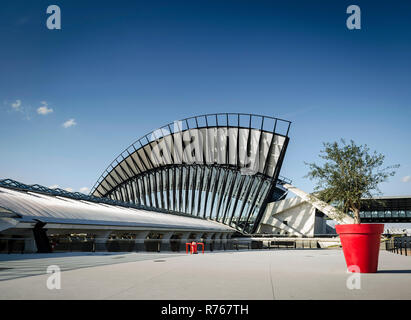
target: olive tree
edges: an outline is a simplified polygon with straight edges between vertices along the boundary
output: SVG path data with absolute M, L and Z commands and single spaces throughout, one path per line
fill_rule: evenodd
M 335 204 L 337 208 L 346 213 L 351 213 L 354 217 L 354 223 L 360 224 L 360 217 L 361 199 L 366 198 L 370 198 L 381 193 L 377 186 L 395 174 L 395 169 L 400 165 L 384 166 L 384 162 L 385 156 L 376 152 L 371 152 L 367 145 L 357 145 L 352 140 L 348 144 L 341 138 L 341 145 L 337 142 L 327 143 L 323 143 L 324 149 L 320 151 L 320 157 L 325 161 L 321 166 L 314 163 L 306 163 L 310 170 L 306 177 L 317 181 L 314 189 L 320 199 L 328 203 Z

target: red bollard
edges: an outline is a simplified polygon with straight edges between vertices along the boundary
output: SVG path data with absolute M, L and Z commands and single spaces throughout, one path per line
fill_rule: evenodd
M 197 243 L 193 241 L 191 244 L 191 253 L 193 254 L 195 254 L 199 253 L 197 251 Z
M 193 241 L 194 242 L 188 243 L 186 243 L 186 251 L 187 255 L 189 250 L 190 252 L 190 254 L 195 254 L 199 253 L 197 251 L 197 243 Z
M 197 243 L 197 248 L 200 244 L 202 247 L 202 252 L 204 255 L 204 243 Z
M 198 246 L 201 245 L 202 247 L 202 252 L 204 255 L 204 243 L 199 243 L 192 241 L 194 242 L 189 243 L 188 241 L 186 244 L 186 253 L 187 255 L 189 250 L 190 252 L 190 254 L 198 254 Z

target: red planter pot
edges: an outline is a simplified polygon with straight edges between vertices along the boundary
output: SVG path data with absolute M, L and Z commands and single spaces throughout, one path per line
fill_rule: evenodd
M 384 228 L 384 224 L 348 224 L 344 225 L 336 225 L 336 230 L 340 237 L 347 266 L 350 272 L 356 272 L 356 266 L 360 273 L 373 273 L 377 272 L 379 252 L 381 235 Z

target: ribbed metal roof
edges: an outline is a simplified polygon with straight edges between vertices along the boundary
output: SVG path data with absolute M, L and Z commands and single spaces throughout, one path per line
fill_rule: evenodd
M 153 210 L 165 210 L 171 213 L 187 214 L 197 217 L 214 220 L 233 227 L 242 232 L 252 232 L 256 227 L 268 201 L 273 201 L 286 190 L 280 187 L 279 173 L 288 143 L 289 121 L 272 117 L 252 114 L 234 113 L 221 113 L 196 116 L 171 123 L 140 138 L 117 157 L 102 174 L 92 189 L 91 194 L 96 197 L 108 198 L 151 208 Z
M 17 220 L 26 221 L 35 221 L 34 219 L 49 223 L 87 225 L 111 226 L 126 227 L 139 227 L 151 230 L 171 229 L 176 230 L 227 231 L 231 230 L 230 228 L 221 224 L 211 221 L 200 219 L 144 210 L 82 200 L 31 191 L 21 191 L 8 188 L 0 187 L 0 207 L 12 212 L 20 216 Z

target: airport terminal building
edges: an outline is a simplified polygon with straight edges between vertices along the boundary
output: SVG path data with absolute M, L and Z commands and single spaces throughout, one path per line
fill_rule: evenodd
M 243 237 L 258 234 L 285 234 L 300 237 L 313 237 L 317 235 L 333 234 L 334 230 L 326 223 L 327 219 L 337 219 L 332 208 L 291 185 L 291 181 L 281 176 L 280 171 L 289 141 L 290 122 L 282 119 L 252 114 L 224 113 L 197 116 L 170 123 L 140 138 L 119 154 L 103 172 L 88 195 L 47 188 L 39 185 L 26 185 L 10 179 L 0 180 L 0 251 L 48 252 L 52 250 L 119 251 L 176 251 L 183 250 L 186 242 L 194 240 L 204 242 L 208 250 L 229 249 L 231 237 Z M 411 220 L 410 201 L 403 201 L 396 211 L 399 219 Z M 383 219 L 388 218 L 387 210 L 372 208 L 373 212 L 384 212 L 375 218 Z M 298 197 L 286 198 L 288 191 L 292 191 Z M 364 218 L 373 219 L 372 214 L 364 214 Z

